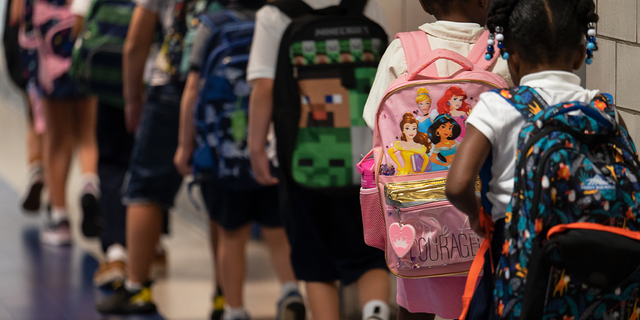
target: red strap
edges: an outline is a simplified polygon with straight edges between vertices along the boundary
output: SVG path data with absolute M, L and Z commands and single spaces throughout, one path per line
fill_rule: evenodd
M 496 54 L 494 54 L 491 60 L 486 60 L 485 56 L 487 52 L 487 42 L 490 35 L 490 31 L 486 30 L 476 42 L 474 46 L 467 57 L 474 65 L 477 68 L 483 70 L 488 70 L 495 62 L 499 55 L 499 50 L 496 43 L 494 45 L 494 49 Z
M 632 231 L 616 227 L 607 226 L 599 224 L 593 223 L 581 222 L 583 223 L 575 223 L 559 225 L 552 227 L 549 231 L 547 235 L 547 239 L 550 239 L 553 235 L 567 231 L 571 229 L 584 229 L 602 231 L 608 232 L 620 235 L 636 240 L 640 241 L 640 232 L 636 231 Z
M 493 275 L 494 269 L 491 248 L 491 241 L 494 230 L 494 223 L 489 215 L 482 208 L 479 216 L 481 225 L 485 229 L 486 235 L 475 258 L 474 259 L 468 274 L 464 292 L 462 299 L 463 310 L 459 318 L 461 320 L 465 320 L 468 313 L 471 301 L 476 288 L 478 278 L 485 262 L 485 254 L 488 250 L 490 252 L 491 266 Z
M 408 68 L 416 64 L 420 59 L 428 54 L 432 51 L 427 34 L 423 31 L 414 31 L 410 32 L 398 33 L 395 39 L 400 39 L 405 56 Z M 438 75 L 434 64 L 427 69 L 427 72 Z

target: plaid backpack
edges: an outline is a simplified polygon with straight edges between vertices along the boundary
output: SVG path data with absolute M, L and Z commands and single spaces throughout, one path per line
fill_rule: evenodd
M 640 205 L 639 163 L 636 149 L 627 131 L 615 122 L 615 110 L 608 95 L 600 95 L 589 104 L 571 102 L 548 106 L 535 90 L 529 87 L 519 87 L 508 90 L 496 91 L 528 119 L 519 136 L 513 197 L 506 213 L 505 240 L 500 261 L 495 270 L 495 286 L 494 297 L 496 316 L 507 319 L 545 319 L 549 320 L 610 319 L 638 319 L 640 292 L 640 224 L 638 220 Z
M 132 0 L 94 0 L 86 17 L 81 34 L 72 54 L 73 61 L 70 71 L 71 75 L 79 79 L 79 83 L 84 85 L 83 89 L 97 95 L 101 101 L 115 107 L 124 107 L 122 88 L 123 84 L 122 61 L 123 49 L 130 22 L 135 6 Z
M 292 181 L 301 186 L 334 193 L 359 185 L 360 175 L 356 169 L 356 165 L 372 143 L 372 136 L 362 117 L 363 109 L 376 73 L 378 64 L 386 46 L 388 37 L 382 28 L 362 14 L 367 0 L 344 0 L 337 6 L 314 10 L 301 0 L 279 0 L 267 4 L 275 6 L 292 19 L 282 38 L 279 51 L 273 94 L 273 113 L 279 161 L 287 181 Z

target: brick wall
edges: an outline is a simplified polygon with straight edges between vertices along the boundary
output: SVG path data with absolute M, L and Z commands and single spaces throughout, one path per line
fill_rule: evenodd
M 599 50 L 594 54 L 594 63 L 587 67 L 587 76 L 586 86 L 590 89 L 599 89 L 612 95 L 616 105 L 628 127 L 634 141 L 640 141 L 640 88 L 640 24 L 638 24 L 638 18 L 640 11 L 640 0 L 597 0 L 597 8 L 600 19 L 597 29 Z

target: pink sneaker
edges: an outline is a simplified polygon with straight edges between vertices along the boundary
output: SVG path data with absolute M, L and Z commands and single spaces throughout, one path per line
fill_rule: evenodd
M 40 239 L 41 243 L 48 245 L 55 246 L 61 246 L 70 245 L 72 242 L 72 238 L 70 226 L 69 221 L 65 219 L 56 224 L 56 223 L 50 221 L 46 227 L 41 231 L 40 235 Z

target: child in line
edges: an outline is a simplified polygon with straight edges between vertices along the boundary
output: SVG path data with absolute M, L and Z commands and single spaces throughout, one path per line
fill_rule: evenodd
M 503 31 L 505 49 L 508 54 L 508 66 L 515 83 L 524 86 L 533 87 L 550 106 L 567 101 L 589 102 L 599 94 L 599 90 L 586 90 L 580 86 L 580 78 L 571 72 L 580 68 L 585 59 L 586 48 L 583 42 L 589 25 L 598 21 L 593 0 L 566 1 L 534 0 L 506 1 L 495 1 L 489 12 L 488 27 L 493 32 L 499 26 Z M 450 171 L 446 188 L 447 198 L 460 210 L 469 216 L 471 227 L 482 237 L 486 233 L 480 225 L 479 214 L 481 205 L 474 192 L 476 178 L 490 153 L 493 157 L 489 187 L 487 197 L 492 206 L 490 214 L 495 226 L 492 242 L 493 262 L 496 266 L 504 239 L 504 220 L 514 187 L 514 172 L 518 138 L 525 119 L 513 106 L 496 92 L 483 93 L 467 121 L 467 130 L 465 139 L 459 147 Z M 468 319 L 486 319 L 493 315 L 493 282 L 491 273 L 486 273 L 479 285 L 478 290 L 483 290 L 484 295 L 475 295 L 470 307 Z M 485 270 L 490 269 L 490 259 L 485 260 Z M 487 296 L 486 300 L 476 299 L 476 296 Z M 482 316 L 473 310 L 485 310 Z
M 367 246 L 364 242 L 357 189 L 342 196 L 326 196 L 315 191 L 298 187 L 289 182 L 286 196 L 290 199 L 291 208 L 284 218 L 291 247 L 291 261 L 296 277 L 305 282 L 311 316 L 315 319 L 340 319 L 340 305 L 339 294 L 335 281 L 340 280 L 342 285 L 357 284 L 360 303 L 364 319 L 389 320 L 388 298 L 389 294 L 389 280 L 382 252 Z M 273 90 L 279 44 L 291 19 L 275 6 L 267 5 L 257 12 L 254 37 L 247 74 L 247 79 L 253 87 L 250 103 L 249 128 L 249 142 L 251 164 L 257 181 L 264 186 L 279 184 L 278 179 L 272 176 L 265 147 L 273 109 Z M 364 9 L 364 15 L 381 24 L 384 16 L 379 1 L 369 0 Z M 339 4 L 340 0 L 303 0 L 315 10 Z M 313 248 L 313 254 L 309 254 L 309 248 Z
M 248 320 L 250 316 L 243 300 L 243 291 L 247 268 L 246 253 L 246 246 L 250 237 L 253 220 L 260 225 L 263 238 L 269 247 L 274 267 L 281 282 L 281 294 L 278 303 L 278 320 L 285 319 L 292 316 L 296 319 L 305 319 L 305 308 L 290 261 L 290 248 L 281 217 L 278 190 L 277 186 L 264 187 L 254 190 L 235 190 L 227 186 L 214 174 L 209 174 L 200 180 L 202 195 L 208 212 L 211 237 L 214 250 L 214 266 L 217 258 L 216 283 L 225 294 L 226 304 L 222 320 Z M 190 69 L 181 103 L 180 127 L 178 148 L 174 157 L 174 164 L 183 177 L 192 173 L 191 161 L 195 146 L 196 128 L 194 121 L 194 108 L 199 95 L 199 84 L 201 80 L 201 73 L 206 72 L 204 65 L 212 50 L 217 49 L 206 40 L 216 38 L 216 31 L 209 28 L 206 23 L 201 22 L 198 27 L 190 59 Z M 249 19 L 254 16 L 256 11 L 265 4 L 266 0 L 231 0 L 226 8 L 235 12 L 239 15 Z
M 427 33 L 432 50 L 443 48 L 451 50 L 464 56 L 468 55 L 477 41 L 485 31 L 482 25 L 485 25 L 488 7 L 488 1 L 476 1 L 420 0 L 421 5 L 426 12 L 435 16 L 438 22 L 424 24 L 418 28 Z M 399 320 L 414 319 L 434 319 L 436 315 L 446 319 L 456 319 L 460 314 L 462 309 L 461 298 L 465 285 L 466 277 L 454 277 L 419 279 L 408 279 L 398 278 L 397 291 L 397 300 L 400 307 L 398 316 Z M 388 86 L 403 74 L 407 73 L 408 68 L 403 48 L 399 39 L 391 43 L 382 59 L 370 94 L 366 104 L 363 116 L 369 127 L 374 128 L 376 111 Z M 460 69 L 459 65 L 449 61 L 437 61 L 436 66 L 439 76 L 450 76 Z M 509 73 L 506 64 L 499 60 L 488 70 L 499 75 L 510 83 Z M 424 121 L 430 125 L 436 118 Z M 431 117 L 428 113 L 423 112 L 423 117 Z M 427 93 L 422 90 L 418 93 Z M 420 103 L 419 98 L 415 101 Z

